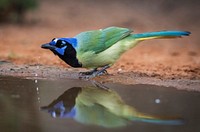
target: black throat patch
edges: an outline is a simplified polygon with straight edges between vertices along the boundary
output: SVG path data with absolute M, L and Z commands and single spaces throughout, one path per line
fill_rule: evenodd
M 81 62 L 80 64 L 77 58 L 76 57 L 76 51 L 71 44 L 67 44 L 67 48 L 65 50 L 64 55 L 60 55 L 58 54 L 59 57 L 69 65 L 73 67 L 82 67 L 82 66 Z

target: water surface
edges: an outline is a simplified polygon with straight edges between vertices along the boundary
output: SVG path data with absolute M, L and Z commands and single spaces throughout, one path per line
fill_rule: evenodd
M 108 131 L 115 131 L 139 132 L 143 131 L 152 132 L 186 132 L 191 131 L 195 132 L 200 130 L 199 121 L 200 123 L 200 92 L 195 92 L 179 91 L 173 88 L 167 87 L 169 88 L 150 85 L 130 85 L 106 84 L 106 86 L 110 88 L 108 93 L 106 89 L 101 89 L 88 82 L 77 80 L 58 80 L 54 81 L 50 80 L 32 80 L 9 77 L 0 77 L 0 82 L 1 86 L 0 91 L 0 130 L 6 131 L 12 131 L 19 132 L 23 131 L 36 132 L 52 132 L 57 131 L 61 132 L 72 131 L 76 132 L 81 131 L 93 131 L 97 132 Z M 179 118 L 184 120 L 184 124 L 149 123 L 145 121 L 131 120 L 133 119 L 130 115 L 126 116 L 118 112 L 124 107 L 128 107 L 130 111 L 135 110 L 138 112 L 154 116 L 171 117 Z M 74 118 L 75 113 L 77 117 L 77 108 L 74 113 L 71 109 L 76 105 L 79 111 L 79 117 Z M 66 111 L 63 113 L 71 113 L 69 114 L 63 114 L 62 110 Z M 95 121 L 94 119 L 92 115 L 96 116 Z M 88 104 L 83 106 L 79 104 Z M 58 106 L 59 106 L 60 111 L 57 110 Z M 117 103 L 115 102 L 121 102 L 121 104 Z M 86 106 L 93 106 L 91 107 L 84 107 Z M 112 108 L 111 105 L 115 105 Z

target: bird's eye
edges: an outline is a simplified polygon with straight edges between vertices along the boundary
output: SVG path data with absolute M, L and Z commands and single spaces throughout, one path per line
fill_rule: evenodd
M 66 45 L 66 42 L 62 40 L 58 40 L 56 44 L 57 47 L 60 48 Z

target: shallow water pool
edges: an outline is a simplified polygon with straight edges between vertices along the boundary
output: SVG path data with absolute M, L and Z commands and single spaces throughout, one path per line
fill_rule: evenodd
M 144 85 L 140 84 L 134 85 L 106 84 L 104 85 L 110 89 L 102 88 L 97 82 L 96 86 L 90 82 L 78 80 L 35 80 L 10 77 L 2 77 L 0 79 L 1 88 L 0 86 L 0 129 L 4 132 L 9 132 L 13 131 L 18 132 L 52 132 L 57 131 L 62 132 L 71 131 L 73 132 L 86 131 L 84 132 L 93 131 L 97 132 L 108 131 L 146 132 L 144 131 L 153 132 L 196 132 L 200 130 L 199 121 L 200 123 L 200 92 L 195 92 L 179 91 L 174 88 L 151 85 Z

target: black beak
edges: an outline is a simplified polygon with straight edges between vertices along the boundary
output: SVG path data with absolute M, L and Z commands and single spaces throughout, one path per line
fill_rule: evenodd
M 56 47 L 51 45 L 48 43 L 46 44 L 41 45 L 41 48 L 53 50 L 55 50 Z

